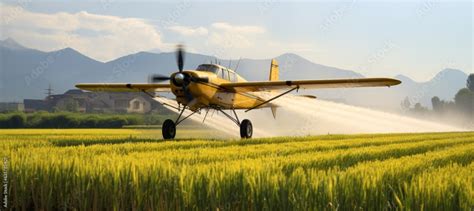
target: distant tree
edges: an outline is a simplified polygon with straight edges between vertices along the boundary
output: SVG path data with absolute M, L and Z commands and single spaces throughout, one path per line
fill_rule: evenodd
M 433 110 L 438 113 L 440 113 L 442 109 L 443 103 L 439 98 L 439 97 L 436 96 L 431 99 Z
M 456 106 L 455 102 L 451 101 L 447 101 L 449 102 L 444 102 L 444 109 L 449 111 L 453 111 L 456 110 Z
M 413 109 L 414 112 L 418 114 L 422 114 L 427 112 L 428 110 L 427 108 L 422 106 L 420 103 L 416 103 Z
M 407 111 L 409 110 L 411 106 L 410 99 L 408 97 L 404 97 L 406 98 L 401 102 L 401 106 L 403 110 Z
M 462 88 L 464 89 L 459 90 L 457 94 L 455 96 L 455 102 L 456 106 L 460 111 L 469 115 L 473 114 L 474 112 L 474 92 L 473 92 L 466 88 Z
M 472 73 L 468 76 L 466 86 L 471 92 L 474 92 L 474 74 Z
M 19 113 L 11 115 L 8 121 L 8 128 L 19 128 L 24 127 L 24 126 L 26 123 L 26 118 L 25 114 Z

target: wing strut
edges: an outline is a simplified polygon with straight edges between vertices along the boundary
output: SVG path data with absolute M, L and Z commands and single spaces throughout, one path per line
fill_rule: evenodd
M 140 89 L 141 91 L 152 98 L 155 98 L 155 96 L 143 89 Z
M 181 109 L 172 105 L 170 105 L 166 103 L 160 102 L 156 100 L 154 100 L 164 106 L 168 106 L 176 109 L 179 111 Z M 140 89 L 140 91 L 141 91 L 152 98 L 153 99 L 158 97 L 155 96 L 143 89 Z
M 297 86 L 293 88 L 274 97 L 268 100 L 249 109 L 245 110 L 245 112 L 247 112 L 257 108 L 272 101 L 285 95 L 295 90 L 297 90 L 298 92 L 299 86 Z

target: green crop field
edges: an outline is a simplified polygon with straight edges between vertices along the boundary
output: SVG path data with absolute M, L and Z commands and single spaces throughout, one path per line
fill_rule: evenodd
M 3 160 L 3 188 L 8 189 L 1 199 L 8 198 L 8 208 L 49 210 L 56 209 L 100 210 L 106 209 L 121 210 L 180 210 L 184 209 L 209 210 L 374 210 L 399 209 L 428 210 L 474 210 L 474 132 L 411 134 L 341 135 L 328 135 L 296 138 L 290 137 L 243 140 L 228 140 L 181 139 L 174 141 L 162 141 L 159 130 L 122 129 L 20 130 L 0 130 L 0 143 Z M 188 134 L 201 136 L 206 132 L 189 130 Z

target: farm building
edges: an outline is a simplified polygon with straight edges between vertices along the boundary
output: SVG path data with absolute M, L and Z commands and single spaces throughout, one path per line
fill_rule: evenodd
M 24 110 L 24 105 L 23 103 L 15 102 L 0 102 L 0 112 L 20 111 L 22 111 Z
M 71 89 L 62 94 L 55 94 L 47 96 L 44 100 L 32 99 L 25 99 L 24 102 L 26 112 L 42 111 L 50 111 L 59 110 L 81 112 L 92 112 L 125 113 L 147 113 L 155 109 L 162 108 L 161 104 L 155 101 L 149 96 L 143 93 L 99 93 L 87 92 L 77 89 Z

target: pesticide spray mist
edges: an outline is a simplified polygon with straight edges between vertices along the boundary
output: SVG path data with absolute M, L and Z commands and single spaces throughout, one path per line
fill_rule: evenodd
M 379 133 L 431 132 L 458 131 L 462 130 L 455 127 L 432 122 L 364 108 L 321 100 L 297 96 L 287 95 L 272 102 L 278 106 L 277 118 L 274 119 L 269 108 L 264 108 L 248 112 L 238 111 L 240 120 L 249 119 L 252 121 L 254 129 L 254 137 L 293 136 L 300 136 L 324 134 Z M 209 127 L 220 131 L 226 134 L 230 137 L 239 138 L 239 127 L 223 115 L 215 113 L 207 116 L 204 124 Z M 202 122 L 205 112 L 201 112 L 188 118 L 197 122 Z M 160 97 L 155 99 L 160 102 L 176 106 L 176 101 Z M 187 111 L 182 115 L 188 115 L 191 111 Z M 170 109 L 176 112 L 176 109 Z

